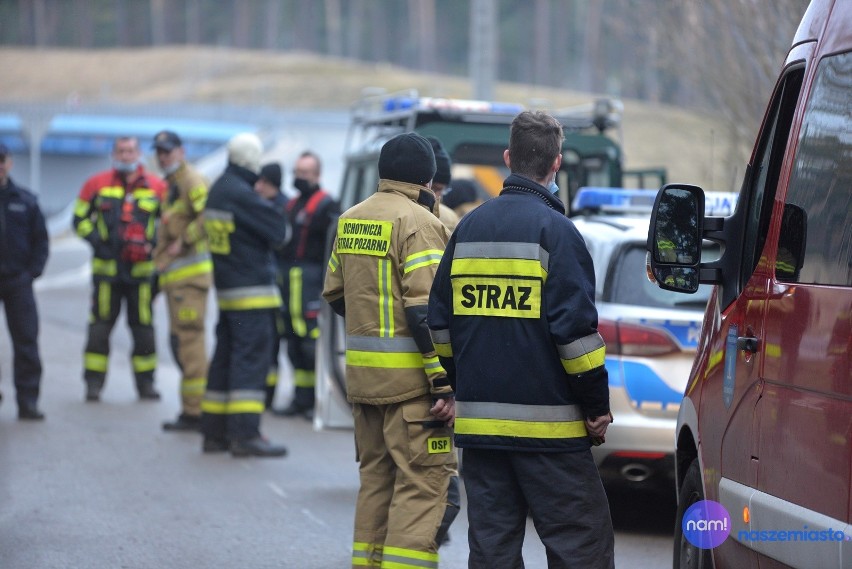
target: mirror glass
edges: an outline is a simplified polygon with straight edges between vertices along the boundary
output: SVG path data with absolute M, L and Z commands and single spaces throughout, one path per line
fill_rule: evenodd
M 688 190 L 676 188 L 666 188 L 661 196 L 657 211 L 655 228 L 654 251 L 655 260 L 660 263 L 666 263 L 696 266 L 700 261 L 700 248 L 701 240 L 699 235 L 698 214 L 698 206 L 696 195 Z M 697 284 L 697 271 L 693 269 L 693 276 Z M 657 279 L 665 283 L 665 279 Z M 679 275 L 682 279 L 686 275 Z

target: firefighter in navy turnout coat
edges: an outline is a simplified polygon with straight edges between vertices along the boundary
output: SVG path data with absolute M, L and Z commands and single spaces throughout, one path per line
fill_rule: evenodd
M 273 250 L 284 246 L 290 236 L 284 216 L 253 190 L 260 168 L 262 145 L 258 137 L 249 133 L 240 133 L 228 142 L 228 166 L 210 188 L 204 215 L 204 224 L 213 261 L 219 319 L 216 326 L 216 347 L 209 367 L 206 390 L 202 403 L 203 452 L 223 452 L 229 450 L 233 456 L 284 456 L 287 448 L 270 443 L 260 435 L 260 417 L 265 408 L 265 387 L 272 344 L 277 338 L 272 334 L 275 314 L 282 304 L 275 280 Z
M 562 128 L 559 122 L 543 112 L 523 112 L 514 119 L 504 160 L 511 171 L 499 196 L 479 206 L 461 220 L 447 246 L 431 290 L 428 315 L 431 337 L 456 395 L 455 441 L 464 451 L 464 481 L 468 499 L 470 569 L 523 567 L 521 552 L 527 511 L 531 512 L 535 527 L 547 550 L 548 568 L 613 568 L 613 536 L 607 499 L 590 451 L 593 437 L 602 437 L 610 421 L 607 371 L 604 366 L 605 345 L 597 330 L 592 260 L 579 233 L 564 215 L 565 208 L 550 188 L 561 163 Z
M 274 410 L 277 415 L 312 417 L 315 400 L 315 359 L 316 343 L 320 332 L 317 321 L 320 305 L 324 271 L 327 260 L 325 256 L 326 235 L 329 227 L 336 219 L 339 212 L 337 202 L 319 186 L 321 167 L 319 157 L 307 150 L 301 154 L 295 164 L 293 186 L 300 194 L 286 204 L 287 216 L 293 231 L 292 240 L 281 252 L 279 257 L 284 307 L 284 323 L 288 357 L 294 371 L 294 393 L 288 408 Z
M 433 149 L 426 139 L 413 132 L 392 137 L 381 149 L 378 167 L 380 179 L 377 192 L 341 215 L 322 294 L 336 312 L 346 318 L 346 395 L 352 403 L 357 457 L 359 461 L 360 487 L 356 507 L 352 567 L 438 567 L 438 547 L 459 510 L 459 500 L 456 453 L 452 444 L 453 394 L 435 353 L 425 321 L 429 289 L 449 233 L 436 216 L 436 200 L 430 186 L 436 169 Z
M 48 236 L 44 219 L 35 195 L 15 184 L 8 174 L 12 167 L 12 160 L 8 148 L 0 142 L 0 302 L 4 306 L 14 354 L 13 377 L 17 400 L 19 420 L 39 420 L 45 417 L 37 407 L 42 369 L 38 345 L 38 314 L 33 289 L 33 281 L 42 274 L 48 257 Z
M 152 311 L 154 267 L 152 251 L 156 243 L 156 230 L 161 204 L 165 197 L 166 185 L 160 178 L 145 170 L 140 161 L 141 154 L 136 137 L 119 137 L 114 143 L 112 155 L 113 168 L 94 175 L 85 182 L 75 203 L 73 222 L 77 235 L 89 242 L 93 250 L 92 269 L 93 289 L 89 319 L 88 338 L 84 355 L 84 374 L 87 401 L 98 401 L 106 378 L 110 351 L 110 335 L 120 312 L 122 301 L 126 302 L 126 316 L 133 338 L 132 367 L 140 400 L 157 400 L 161 397 L 154 387 L 154 376 L 157 360 Z

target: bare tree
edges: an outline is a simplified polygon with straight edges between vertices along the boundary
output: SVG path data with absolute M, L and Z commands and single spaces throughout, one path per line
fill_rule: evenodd
M 202 40 L 201 25 L 201 0 L 186 0 L 186 44 L 200 44 Z
M 409 0 L 408 5 L 409 23 L 411 30 L 411 37 L 416 38 L 418 56 L 417 60 L 418 68 L 425 71 L 435 71 L 437 67 L 436 32 L 436 13 L 435 0 Z
M 341 9 L 341 0 L 325 0 L 325 27 L 327 39 L 327 54 L 337 57 L 342 56 L 342 47 L 343 43 L 342 32 Z
M 601 50 L 603 0 L 587 0 L 586 5 L 586 12 L 583 45 L 583 53 L 581 75 L 583 88 L 593 92 L 603 92 L 603 80 Z
M 154 46 L 160 46 L 165 44 L 167 39 L 166 28 L 166 4 L 165 0 L 150 0 L 151 43 Z
M 274 50 L 280 48 L 279 38 L 281 3 L 277 0 L 266 0 L 266 4 L 264 12 L 263 25 L 263 46 L 269 50 Z
M 533 83 L 537 85 L 546 85 L 550 83 L 551 59 L 551 23 L 550 0 L 535 0 L 534 7 L 533 27 L 531 34 L 533 45 L 532 61 L 533 65 Z

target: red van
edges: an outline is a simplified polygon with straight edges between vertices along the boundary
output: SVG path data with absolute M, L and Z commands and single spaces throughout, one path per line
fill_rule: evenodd
M 813 0 L 803 17 L 772 94 L 747 170 L 735 212 L 729 217 L 704 217 L 704 191 L 694 186 L 670 183 L 658 192 L 648 238 L 649 271 L 661 288 L 689 293 L 705 282 L 715 285 L 704 318 L 700 343 L 679 413 L 675 444 L 679 509 L 674 548 L 674 567 L 852 569 L 852 306 L 852 0 Z M 701 261 L 701 245 L 707 240 L 722 245 L 719 259 Z M 715 518 L 694 519 L 691 513 L 699 502 L 713 505 Z M 700 532 L 716 532 L 712 545 L 695 545 Z

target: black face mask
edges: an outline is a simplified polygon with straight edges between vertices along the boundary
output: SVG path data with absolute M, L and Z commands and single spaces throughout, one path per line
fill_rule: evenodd
M 318 187 L 316 184 L 311 184 L 307 179 L 299 178 L 295 178 L 293 182 L 294 188 L 303 194 L 313 193 Z

